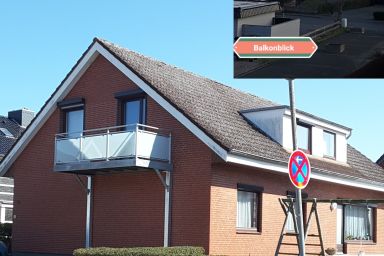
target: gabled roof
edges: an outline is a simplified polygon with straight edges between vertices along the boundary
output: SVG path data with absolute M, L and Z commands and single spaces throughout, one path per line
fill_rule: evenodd
M 101 54 L 105 57 L 178 120 L 207 145 L 225 161 L 268 169 L 281 172 L 287 172 L 287 165 L 289 154 L 283 147 L 256 129 L 243 118 L 239 111 L 248 109 L 274 107 L 278 105 L 270 101 L 232 88 L 212 80 L 194 74 L 142 55 L 101 39 L 95 39 L 93 43 L 45 105 L 22 137 L 14 148 L 13 155 L 8 154 L 0 165 L 0 172 L 4 173 L 10 166 L 23 146 L 28 140 L 43 124 L 55 107 L 58 100 L 62 99 L 75 83 L 79 77 L 95 58 L 95 54 Z M 312 178 L 348 185 L 377 190 L 384 191 L 384 176 L 381 167 L 371 161 L 353 147 L 348 146 L 348 165 L 316 158 L 310 159 L 313 170 Z
M 289 154 L 283 147 L 252 127 L 240 114 L 242 110 L 259 108 L 278 107 L 286 107 L 274 103 L 268 100 L 240 91 L 206 78 L 191 73 L 152 59 L 105 41 L 100 42 L 121 60 L 134 70 L 163 96 L 178 107 L 180 111 L 196 122 L 201 128 L 228 151 L 236 151 L 267 159 L 288 162 Z M 384 182 L 384 174 L 381 168 L 355 149 L 349 145 L 347 154 L 348 166 L 325 160 L 312 159 L 312 166 L 327 171 L 338 173 L 342 175 L 374 181 Z

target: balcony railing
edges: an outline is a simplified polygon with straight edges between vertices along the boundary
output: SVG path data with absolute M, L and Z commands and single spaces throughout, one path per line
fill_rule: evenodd
M 166 133 L 158 128 L 139 124 L 132 125 L 118 126 L 106 128 L 87 130 L 76 133 L 65 133 L 57 134 L 55 140 L 55 169 L 64 169 L 59 165 L 67 165 L 70 170 L 90 168 L 86 163 L 91 162 L 96 164 L 92 165 L 97 168 L 97 162 L 115 162 L 112 167 L 127 167 L 116 165 L 119 160 L 142 160 L 160 162 L 170 164 L 171 160 L 171 137 L 170 133 Z M 120 161 L 122 165 L 129 163 L 132 167 L 137 161 L 134 162 Z M 108 165 L 104 164 L 100 168 L 105 167 L 107 169 Z

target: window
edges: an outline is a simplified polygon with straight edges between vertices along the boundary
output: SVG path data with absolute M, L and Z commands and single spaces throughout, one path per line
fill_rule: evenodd
M 294 233 L 295 232 L 294 225 L 294 221 L 293 216 L 289 211 L 287 221 L 285 227 L 286 232 L 290 233 Z M 306 221 L 307 211 L 307 203 L 303 202 L 302 205 L 302 213 L 303 223 L 305 226 Z M 296 192 L 294 191 L 287 191 L 287 197 L 290 198 L 296 198 Z M 303 199 L 307 199 L 309 194 L 302 192 L 302 197 Z
M 311 135 L 311 127 L 307 125 L 303 124 L 298 124 L 297 127 L 297 145 L 300 150 L 302 150 L 307 153 L 310 153 L 311 149 L 310 137 Z
M 335 134 L 327 131 L 324 131 L 323 135 L 324 147 L 324 156 L 327 157 L 335 158 Z
M 295 233 L 294 222 L 293 216 L 289 211 L 288 214 L 288 218 L 285 227 L 286 232 L 291 233 Z M 305 203 L 303 203 L 302 206 L 302 210 L 303 210 L 302 214 L 303 222 L 304 226 L 306 223 L 306 216 L 307 216 L 306 212 L 306 208 L 307 204 Z
M 137 99 L 128 100 L 124 102 L 123 107 L 123 123 L 124 125 L 143 124 L 145 123 L 145 99 L 143 98 L 135 98 Z M 127 127 L 127 129 L 131 129 L 131 127 Z
M 258 197 L 257 193 L 251 192 L 242 191 L 238 191 L 237 196 L 238 197 L 237 204 L 237 227 L 240 228 L 257 228 L 257 213 Z
M 70 109 L 65 111 L 65 131 L 68 135 L 68 137 L 75 138 L 81 136 L 84 128 L 84 110 L 82 109 Z
M 372 207 L 353 205 L 344 205 L 344 238 L 346 241 L 351 240 L 373 240 L 373 209 Z
M 0 216 L 0 222 L 3 223 L 12 223 L 13 221 L 13 206 L 11 205 L 3 204 L 1 205 Z
M 288 217 L 285 227 L 286 232 L 293 233 L 295 232 L 294 223 L 293 217 L 291 213 L 292 212 L 288 212 Z
M 261 232 L 261 193 L 263 189 L 259 187 L 247 185 L 238 184 L 237 199 L 237 222 L 236 227 L 239 229 L 252 229 L 256 231 Z

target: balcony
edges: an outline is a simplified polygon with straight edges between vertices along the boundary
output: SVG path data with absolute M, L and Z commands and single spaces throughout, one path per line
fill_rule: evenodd
M 76 133 L 63 133 L 55 135 L 55 148 L 54 171 L 61 172 L 66 172 L 82 174 L 95 174 L 99 172 L 144 169 L 156 169 L 168 171 L 171 170 L 171 137 L 170 133 L 166 133 L 158 128 L 139 124 L 120 126 L 98 129 L 88 130 Z

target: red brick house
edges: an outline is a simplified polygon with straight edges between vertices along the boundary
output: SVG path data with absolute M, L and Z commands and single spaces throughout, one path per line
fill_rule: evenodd
M 31 253 L 70 254 L 73 249 L 86 246 L 111 246 L 115 247 L 196 245 L 203 246 L 211 255 L 273 255 L 285 217 L 277 198 L 285 197 L 293 188 L 287 176 L 287 162 L 291 150 L 290 113 L 286 106 L 282 106 L 130 51 L 103 40 L 95 39 L 77 63 L 42 108 L 32 123 L 0 164 L 1 175 L 15 177 L 14 206 L 13 253 Z M 304 192 L 311 198 L 384 199 L 384 174 L 381 168 L 347 143 L 352 129 L 298 110 L 298 146 L 310 155 L 312 170 L 311 182 Z M 352 253 L 362 249 L 368 253 L 384 252 L 384 211 L 380 205 L 338 205 L 337 210 L 331 211 L 329 204 L 319 204 L 319 213 L 326 247 L 344 246 L 344 252 Z M 289 222 L 285 230 L 291 230 Z

